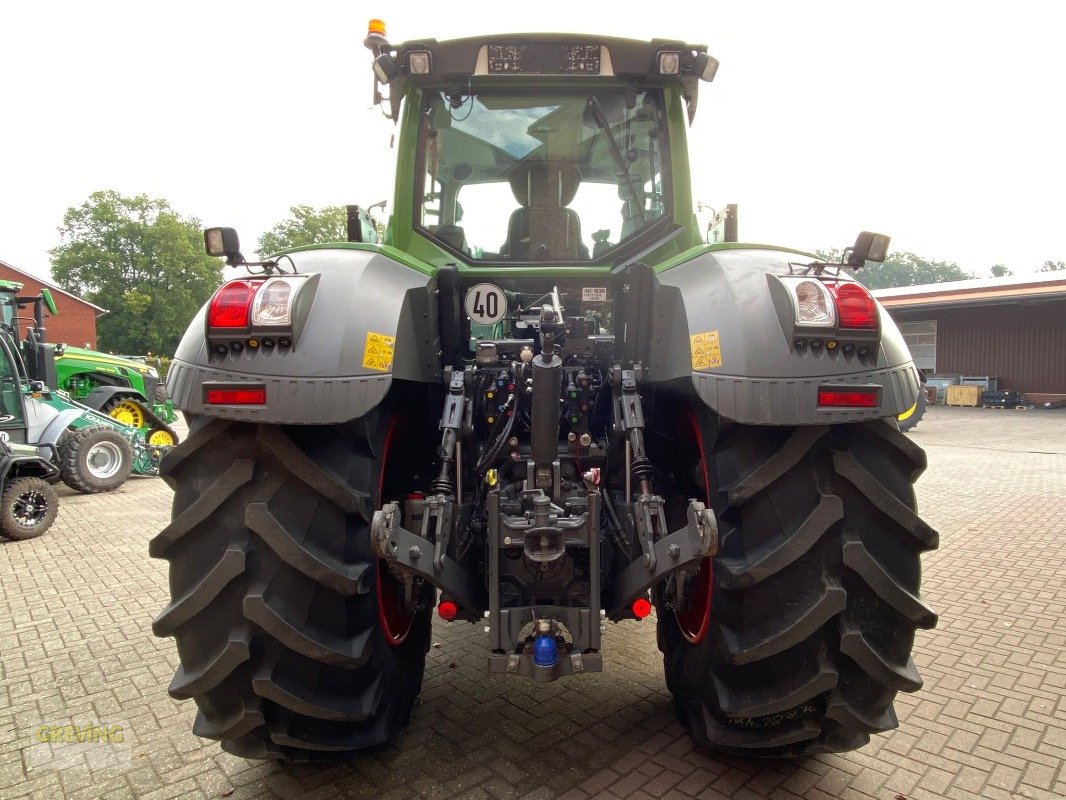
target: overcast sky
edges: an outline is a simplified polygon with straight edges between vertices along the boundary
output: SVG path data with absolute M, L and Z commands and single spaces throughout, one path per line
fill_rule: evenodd
M 954 262 L 981 276 L 999 262 L 1019 273 L 1037 269 L 1045 259 L 1066 259 L 1066 61 L 1062 49 L 1066 5 L 1055 2 L 746 2 L 648 3 L 506 2 L 474 3 L 250 2 L 21 2 L 0 4 L 0 259 L 45 276 L 64 211 L 102 188 L 166 198 L 176 210 L 210 225 L 233 225 L 250 246 L 294 205 L 369 204 L 391 196 L 391 124 L 370 106 L 369 53 L 361 46 L 369 16 L 385 18 L 390 40 L 553 30 L 707 43 L 722 63 L 714 84 L 702 84 L 698 118 L 690 133 L 695 197 L 714 206 L 739 202 L 741 239 L 814 249 L 848 245 L 862 228 L 888 233 L 894 248 Z

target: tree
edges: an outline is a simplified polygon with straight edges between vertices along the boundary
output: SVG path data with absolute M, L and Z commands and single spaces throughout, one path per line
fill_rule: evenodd
M 1046 260 L 1039 271 L 1040 272 L 1050 272 L 1066 270 L 1066 262 L 1062 261 L 1056 261 Z
M 306 205 L 299 205 L 290 207 L 291 218 L 279 222 L 259 237 L 257 251 L 262 257 L 288 249 L 306 245 L 345 241 L 347 237 L 347 213 L 345 208 L 340 206 L 328 206 L 318 210 Z
M 1013 275 L 1013 272 L 1003 264 L 997 264 L 992 266 L 990 271 L 993 277 L 1004 277 Z
M 935 261 L 926 259 L 909 252 L 890 253 L 886 261 L 880 264 L 868 262 L 862 269 L 848 272 L 859 282 L 871 289 L 920 285 L 960 280 L 973 279 L 973 275 L 964 271 L 954 262 Z M 840 263 L 842 250 L 837 249 L 814 251 L 821 260 L 831 263 Z
M 182 218 L 164 199 L 152 199 L 145 195 L 125 197 L 114 190 L 94 192 L 82 206 L 68 208 L 59 231 L 62 243 L 51 251 L 53 277 L 60 287 L 110 310 L 97 321 L 101 348 L 121 353 L 173 353 L 189 321 L 222 281 L 221 261 L 205 254 L 199 220 Z

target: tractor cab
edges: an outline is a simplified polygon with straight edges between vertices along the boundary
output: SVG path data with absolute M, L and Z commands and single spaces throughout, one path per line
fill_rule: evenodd
M 387 114 L 402 122 L 400 150 L 417 154 L 399 165 L 394 214 L 386 241 L 432 264 L 610 266 L 671 245 L 677 253 L 700 242 L 693 227 L 684 130 L 695 111 L 698 80 L 712 80 L 717 64 L 703 46 L 663 40 L 649 42 L 589 36 L 545 34 L 389 44 L 382 33 L 371 33 L 365 42 L 375 54 L 376 98 L 389 103 Z

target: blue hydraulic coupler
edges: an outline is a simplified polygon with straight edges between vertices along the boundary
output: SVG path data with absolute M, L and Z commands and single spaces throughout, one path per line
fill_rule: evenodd
M 534 663 L 539 666 L 553 666 L 557 661 L 557 646 L 554 637 L 548 634 L 540 634 L 535 637 L 533 644 L 533 651 L 532 658 Z

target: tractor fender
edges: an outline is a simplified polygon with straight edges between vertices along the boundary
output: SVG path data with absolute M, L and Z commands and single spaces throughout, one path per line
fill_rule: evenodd
M 115 396 L 131 397 L 144 404 L 148 402 L 141 393 L 128 386 L 103 385 L 93 388 L 86 397 L 80 401 L 84 405 L 98 411 Z
M 65 431 L 74 421 L 83 416 L 83 410 L 79 408 L 69 408 L 63 410 L 59 410 L 56 414 L 32 442 L 38 445 L 54 445 Z
M 919 375 L 897 326 L 878 303 L 880 337 L 867 361 L 843 354 L 842 349 L 794 350 L 790 301 L 782 303 L 784 289 L 774 276 L 794 274 L 814 259 L 787 251 L 733 245 L 728 249 L 703 248 L 691 257 L 656 274 L 648 365 L 653 382 L 690 378 L 695 391 L 708 406 L 724 417 L 744 424 L 816 425 L 896 416 L 912 406 L 919 390 Z M 818 408 L 818 387 L 823 386 L 880 385 L 880 405 L 876 408 Z M 837 335 L 843 343 L 847 337 L 843 331 Z
M 243 347 L 239 352 L 216 353 L 216 347 L 235 338 L 206 330 L 207 303 L 193 319 L 178 347 L 167 374 L 167 390 L 176 407 L 186 413 L 244 421 L 283 424 L 336 424 L 363 416 L 384 399 L 394 379 L 438 384 L 441 373 L 435 278 L 368 245 L 353 247 L 337 246 L 290 253 L 296 272 L 313 276 L 301 291 L 314 293 L 305 316 L 294 329 L 292 348 Z M 238 386 L 248 383 L 266 387 L 266 405 L 207 405 L 206 390 L 211 386 Z M 301 294 L 299 304 L 305 308 L 307 299 Z

